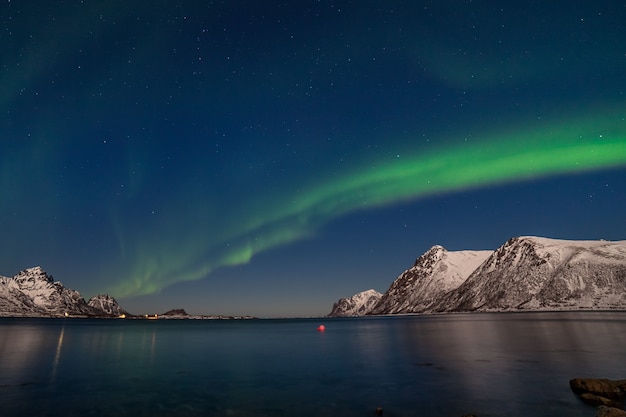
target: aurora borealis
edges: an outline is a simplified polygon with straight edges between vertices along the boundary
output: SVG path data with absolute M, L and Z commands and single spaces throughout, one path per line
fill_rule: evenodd
M 516 234 L 569 239 L 624 239 L 626 198 L 626 49 L 625 6 L 574 3 L 564 10 L 537 2 L 516 6 L 469 2 L 235 2 L 40 2 L 38 9 L 13 0 L 2 5 L 1 141 L 0 168 L 1 215 L 0 274 L 7 275 L 37 264 L 86 296 L 107 291 L 132 312 L 159 312 L 176 307 L 207 314 L 324 315 L 336 299 L 372 287 L 384 292 L 397 274 L 434 243 L 453 249 L 493 249 Z

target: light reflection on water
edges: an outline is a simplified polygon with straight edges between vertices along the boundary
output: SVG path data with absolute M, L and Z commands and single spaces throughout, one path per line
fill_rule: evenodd
M 483 416 L 593 416 L 596 411 L 580 402 L 570 391 L 568 381 L 575 376 L 626 379 L 626 313 L 602 312 L 572 312 L 566 313 L 474 314 L 324 320 L 328 331 L 321 333 L 316 331 L 319 320 L 192 321 L 147 321 L 24 319 L 0 319 L 0 397 L 2 401 L 2 416 L 24 415 L 37 416 L 227 416 L 371 416 L 378 405 L 385 409 L 385 416 L 459 416 L 468 412 Z
M 60 359 L 62 346 L 63 346 L 63 339 L 65 331 L 65 326 L 62 326 L 58 339 L 55 356 L 52 367 L 52 373 L 51 382 L 54 383 L 55 379 L 56 373 Z

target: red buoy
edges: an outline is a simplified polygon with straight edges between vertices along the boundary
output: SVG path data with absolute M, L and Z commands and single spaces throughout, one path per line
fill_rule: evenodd
M 325 325 L 322 324 L 317 327 L 317 331 L 322 332 L 324 332 L 326 329 Z

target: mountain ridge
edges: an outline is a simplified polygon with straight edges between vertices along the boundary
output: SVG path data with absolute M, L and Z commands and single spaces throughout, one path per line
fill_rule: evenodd
M 412 266 L 397 277 L 375 305 L 362 315 L 371 315 L 486 311 L 524 311 L 547 310 L 602 309 L 626 309 L 626 241 L 586 240 L 567 240 L 530 236 L 521 236 L 510 239 L 494 251 L 449 251 L 436 244 L 418 258 Z
M 440 300 L 434 311 L 478 311 L 505 310 L 554 309 L 603 309 L 626 308 L 626 241 L 571 241 L 525 236 L 510 239 L 493 253 L 488 260 L 469 276 L 463 284 Z
M 69 316 L 88 317 L 117 317 L 128 313 L 117 303 L 113 297 L 103 294 L 93 297 L 86 302 L 79 292 L 65 287 L 60 281 L 56 281 L 39 266 L 22 270 L 12 278 L 0 276 L 0 316 L 9 317 L 65 317 Z
M 26 317 L 49 318 L 72 317 L 105 318 L 156 319 L 209 319 L 213 320 L 240 319 L 254 319 L 254 316 L 192 315 L 188 314 L 182 309 L 174 309 L 160 315 L 156 314 L 133 315 L 124 310 L 113 297 L 107 294 L 99 294 L 86 301 L 79 292 L 65 287 L 60 281 L 55 281 L 52 275 L 47 274 L 40 266 L 25 269 L 12 277 L 0 276 L 0 317 Z

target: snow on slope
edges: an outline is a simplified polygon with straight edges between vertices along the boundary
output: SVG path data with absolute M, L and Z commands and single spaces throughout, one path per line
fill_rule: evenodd
M 0 277 L 0 316 L 5 316 L 10 315 L 14 312 L 19 313 L 16 315 L 22 315 L 26 313 L 37 311 L 37 307 L 32 300 L 18 289 L 11 285 L 12 278 L 4 277 Z
M 128 312 L 121 308 L 121 307 L 115 299 L 107 294 L 99 294 L 89 299 L 88 303 L 87 301 L 88 306 L 92 307 L 107 314 L 107 315 L 114 316 L 128 315 Z
M 354 296 L 346 298 L 341 298 L 338 302 L 334 304 L 331 312 L 329 316 L 339 317 L 356 316 L 364 315 L 371 310 L 373 306 L 380 298 L 382 294 L 372 289 L 355 294 Z
M 44 316 L 61 317 L 67 314 L 85 316 L 105 316 L 110 315 L 109 311 L 102 309 L 97 306 L 91 306 L 87 304 L 78 291 L 65 288 L 61 282 L 56 281 L 40 267 L 24 269 L 12 278 L 0 277 L 0 316 Z M 113 308 L 111 303 L 108 307 Z
M 511 239 L 499 248 L 459 287 L 445 296 L 432 309 L 436 311 L 477 311 L 524 309 L 571 309 L 586 308 L 603 309 L 626 308 L 626 241 L 611 242 L 605 241 L 570 241 L 527 236 Z
M 41 267 L 35 267 L 20 271 L 15 277 L 3 279 L 4 285 L 2 308 L 2 312 L 7 313 L 13 312 L 19 315 L 42 314 L 61 315 L 66 311 L 74 313 L 81 313 L 88 308 L 79 293 L 65 288 L 60 282 L 54 282 L 52 277 L 47 275 Z
M 362 314 L 395 314 L 429 312 L 467 311 L 548 310 L 581 309 L 626 309 L 626 241 L 575 241 L 526 236 L 511 239 L 495 251 L 469 251 L 449 252 L 440 246 L 435 246 L 417 259 L 413 267 L 401 274 L 374 307 Z
M 368 314 L 378 314 L 415 313 L 425 311 L 442 296 L 462 284 L 471 273 L 485 260 L 491 255 L 493 251 L 448 251 L 441 246 L 435 245 L 415 261 L 413 267 L 404 272 L 395 280 L 387 291 Z

